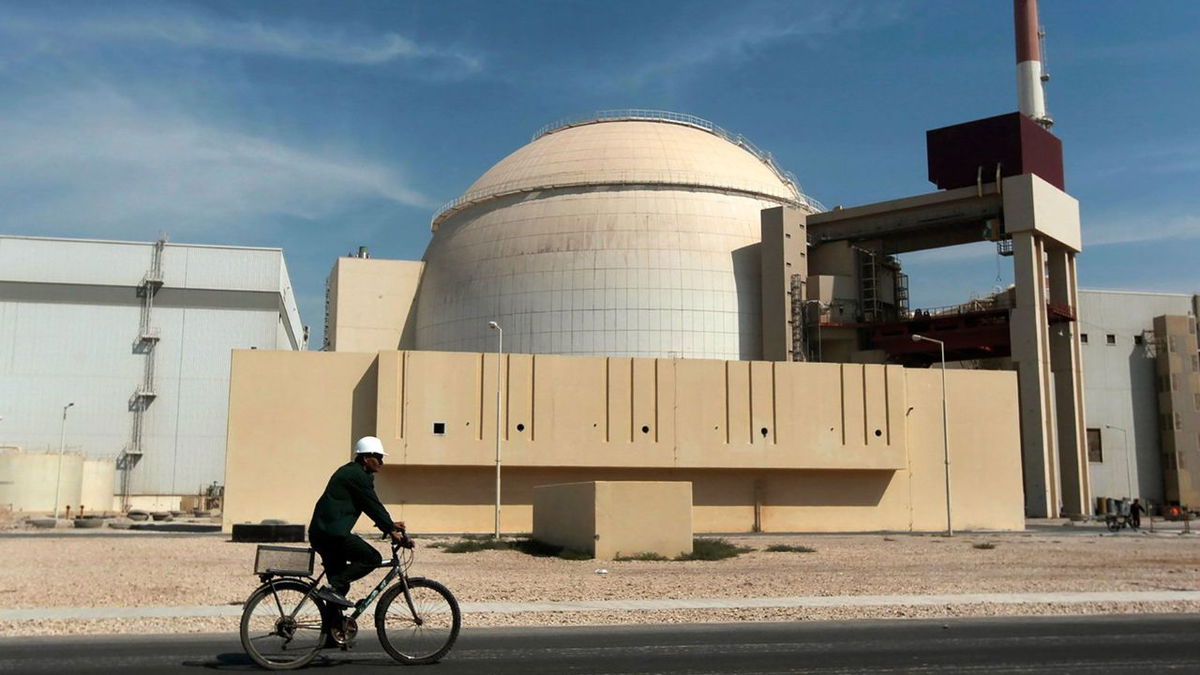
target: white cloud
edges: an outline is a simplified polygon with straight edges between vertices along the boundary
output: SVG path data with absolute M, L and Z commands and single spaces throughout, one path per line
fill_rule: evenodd
M 277 25 L 254 21 L 235 21 L 161 5 L 144 13 L 88 14 L 50 19 L 38 16 L 7 20 L 0 32 L 41 41 L 57 38 L 72 46 L 88 42 L 125 44 L 145 42 L 185 49 L 202 49 L 301 60 L 370 66 L 400 61 L 420 62 L 424 73 L 446 77 L 465 76 L 482 70 L 482 60 L 476 55 L 452 48 L 425 45 L 394 32 L 351 31 L 346 29 L 293 22 Z
M 810 11 L 799 17 L 792 16 L 786 4 L 771 10 L 758 6 L 740 16 L 719 17 L 707 31 L 697 34 L 674 36 L 650 42 L 660 49 L 659 53 L 643 54 L 641 60 L 643 64 L 624 79 L 628 83 L 639 84 L 656 77 L 694 70 L 710 64 L 743 62 L 752 58 L 761 51 L 780 43 L 797 42 L 811 47 L 821 39 L 890 23 L 900 18 L 897 6 L 891 3 L 863 4 L 848 2 Z
M 1123 218 L 1119 217 L 1093 222 L 1085 219 L 1083 226 L 1083 241 L 1085 247 L 1174 240 L 1191 240 L 1200 238 L 1200 216 L 1186 214 L 1182 215 L 1157 215 L 1145 213 Z
M 101 237 L 128 236 L 167 230 L 175 234 L 202 234 L 208 237 L 268 224 L 284 217 L 314 220 L 331 217 L 360 200 L 383 200 L 407 206 L 430 207 L 430 201 L 409 186 L 394 168 L 353 156 L 315 151 L 235 130 L 217 128 L 179 114 L 146 112 L 113 93 L 92 91 L 42 101 L 0 115 L 0 219 L 6 230 L 29 233 L 64 229 Z

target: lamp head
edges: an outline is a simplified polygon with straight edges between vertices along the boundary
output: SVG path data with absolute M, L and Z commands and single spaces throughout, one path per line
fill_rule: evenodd
M 499 330 L 501 329 L 499 325 L 496 321 L 489 321 L 488 324 L 489 329 Z
M 921 335 L 917 334 L 912 334 L 911 338 L 913 342 L 919 342 L 923 339 Z

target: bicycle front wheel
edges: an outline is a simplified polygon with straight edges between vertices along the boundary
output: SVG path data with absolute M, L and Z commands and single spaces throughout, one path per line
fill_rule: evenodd
M 310 594 L 311 585 L 297 579 L 282 579 L 258 589 L 246 602 L 240 625 L 240 634 L 243 647 L 254 662 L 268 670 L 288 670 L 302 667 L 310 662 L 326 641 L 326 629 L 322 618 L 323 603 Z
M 406 664 L 422 664 L 435 663 L 449 652 L 457 638 L 461 625 L 461 615 L 457 601 L 446 587 L 435 581 L 417 578 L 408 581 L 411 606 L 405 596 L 403 584 L 396 584 L 383 593 L 375 613 L 375 623 L 380 643 L 395 660 Z

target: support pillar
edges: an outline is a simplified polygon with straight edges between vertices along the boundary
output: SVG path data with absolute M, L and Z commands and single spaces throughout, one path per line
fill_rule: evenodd
M 760 246 L 762 321 L 762 360 L 783 361 L 795 360 L 797 338 L 803 329 L 802 318 L 793 310 L 803 306 L 804 288 L 808 275 L 806 221 L 806 212 L 796 207 L 776 207 L 761 210 L 761 242 Z M 800 298 L 794 297 L 793 278 L 799 278 Z
M 1034 230 L 1013 233 L 1015 303 L 1010 322 L 1012 357 L 1018 373 L 1022 459 L 1024 479 L 1026 516 L 1038 518 L 1052 517 L 1058 515 L 1057 462 L 1055 404 L 1051 366 L 1047 304 L 1048 299 L 1044 258 L 1044 243 Z
M 1081 350 L 1078 321 L 1057 324 L 1050 332 L 1050 346 L 1057 424 L 1057 447 L 1062 490 L 1061 495 L 1063 515 L 1088 515 L 1091 511 L 1090 481 L 1086 448 Z M 1047 246 L 1047 264 L 1049 275 L 1050 303 L 1070 307 L 1073 313 L 1078 311 L 1078 295 L 1075 252 L 1060 246 Z

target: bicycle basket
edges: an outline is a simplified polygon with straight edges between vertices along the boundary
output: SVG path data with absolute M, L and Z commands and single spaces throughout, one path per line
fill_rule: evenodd
M 255 574 L 270 574 L 294 576 L 311 576 L 314 564 L 314 551 L 310 548 L 302 548 L 264 545 L 258 545 L 254 568 Z

